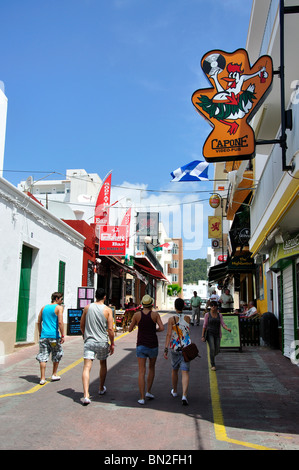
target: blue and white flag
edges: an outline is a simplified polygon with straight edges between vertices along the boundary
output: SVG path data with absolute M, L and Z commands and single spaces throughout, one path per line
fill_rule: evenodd
M 172 178 L 173 176 L 172 182 L 185 181 L 203 181 L 208 180 L 208 163 L 204 161 L 194 161 L 177 169 L 171 173 Z

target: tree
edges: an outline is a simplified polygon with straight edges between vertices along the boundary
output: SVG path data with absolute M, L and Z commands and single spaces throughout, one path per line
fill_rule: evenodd
M 175 284 L 168 285 L 167 290 L 167 294 L 170 296 L 175 296 L 179 294 L 181 292 L 182 288 L 179 284 L 173 283 Z
M 201 259 L 199 258 L 194 260 L 192 259 L 188 259 L 184 260 L 184 283 L 187 284 L 197 284 L 199 279 L 200 280 L 207 280 L 207 270 L 208 264 L 206 259 Z

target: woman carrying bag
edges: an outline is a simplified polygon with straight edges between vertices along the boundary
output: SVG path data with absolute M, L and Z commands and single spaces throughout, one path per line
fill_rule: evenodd
M 178 373 L 180 369 L 182 372 L 182 387 L 183 391 L 182 396 L 182 405 L 188 405 L 187 395 L 189 382 L 189 378 L 190 362 L 185 362 L 182 351 L 182 347 L 188 346 L 191 342 L 189 331 L 190 329 L 190 317 L 183 314 L 184 303 L 184 299 L 177 298 L 175 301 L 176 316 L 169 317 L 166 337 L 164 353 L 164 358 L 168 360 L 168 347 L 171 351 L 172 379 L 172 386 L 171 395 L 177 398 Z
M 203 327 L 202 334 L 202 341 L 208 341 L 210 353 L 211 370 L 216 371 L 215 362 L 215 357 L 220 351 L 220 343 L 222 334 L 221 327 L 230 332 L 232 331 L 225 325 L 222 314 L 218 312 L 218 306 L 216 301 L 212 301 L 210 304 L 211 310 L 205 314 Z

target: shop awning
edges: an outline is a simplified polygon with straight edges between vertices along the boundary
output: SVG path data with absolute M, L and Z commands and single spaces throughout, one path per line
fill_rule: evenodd
M 233 220 L 235 214 L 252 190 L 253 178 L 253 171 L 248 170 L 243 173 L 243 178 L 236 188 L 235 187 L 231 196 L 231 200 L 228 205 L 227 212 L 226 216 L 227 220 Z
M 139 263 L 135 262 L 134 265 L 137 268 L 142 270 L 146 273 L 157 279 L 169 282 L 168 280 L 162 272 L 153 268 L 147 267 Z
M 225 278 L 228 272 L 228 261 L 224 262 L 226 263 L 221 263 L 215 266 L 210 267 L 209 272 L 208 278 L 209 282 L 215 281 L 219 281 Z

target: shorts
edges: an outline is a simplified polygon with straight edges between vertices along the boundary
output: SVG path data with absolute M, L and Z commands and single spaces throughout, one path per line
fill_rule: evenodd
M 172 369 L 176 370 L 189 371 L 190 369 L 190 362 L 186 363 L 184 360 L 184 359 L 183 355 L 181 351 L 175 351 L 171 350 L 171 361 Z
M 94 360 L 95 358 L 99 360 L 105 360 L 108 358 L 110 350 L 109 344 L 105 342 L 102 343 L 93 341 L 93 340 L 88 339 L 84 344 L 84 354 L 83 358 L 86 359 Z
M 52 354 L 52 362 L 59 362 L 63 356 L 63 351 L 62 346 L 60 342 L 60 340 L 56 340 L 52 338 L 41 338 L 39 342 L 39 353 L 36 357 L 36 359 L 40 362 L 47 362 L 49 358 L 50 354 Z M 56 342 L 56 345 L 52 344 Z
M 140 345 L 138 345 L 136 351 L 136 356 L 139 358 L 156 358 L 158 355 L 158 347 L 151 348 L 146 346 Z

